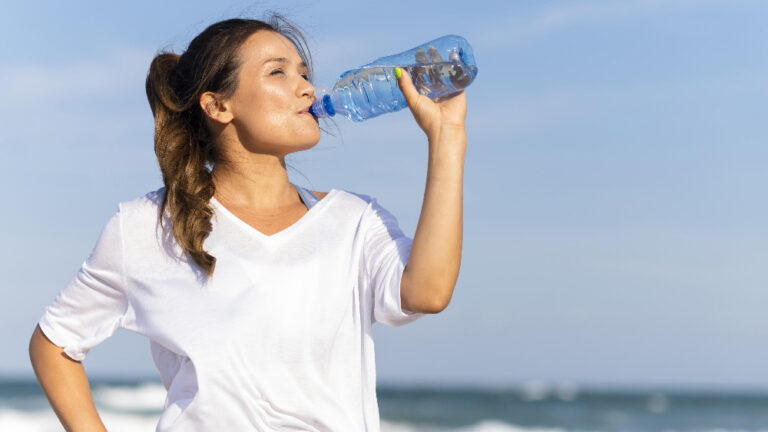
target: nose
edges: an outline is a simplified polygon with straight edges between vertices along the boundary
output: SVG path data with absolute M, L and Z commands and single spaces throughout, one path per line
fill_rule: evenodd
M 302 78 L 302 84 L 298 88 L 298 92 L 301 97 L 308 96 L 309 98 L 314 100 L 315 96 L 315 92 L 314 87 L 307 79 Z

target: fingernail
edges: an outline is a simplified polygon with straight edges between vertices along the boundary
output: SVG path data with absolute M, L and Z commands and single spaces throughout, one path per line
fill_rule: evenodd
M 398 67 L 394 68 L 395 74 L 398 79 L 402 76 L 402 72 L 400 68 Z

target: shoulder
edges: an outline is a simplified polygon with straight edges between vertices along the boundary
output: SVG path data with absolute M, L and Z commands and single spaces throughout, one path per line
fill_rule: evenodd
M 326 193 L 312 191 L 321 199 L 320 203 L 327 202 L 326 206 L 328 214 L 335 218 L 360 220 L 361 219 L 365 220 L 376 214 L 378 210 L 381 206 L 377 203 L 377 199 L 369 194 L 360 193 L 342 189 L 333 188 Z
M 119 205 L 121 212 L 132 212 L 145 210 L 149 208 L 159 208 L 163 200 L 165 189 L 163 186 L 158 189 L 145 194 L 125 201 L 121 201 Z
M 354 207 L 363 210 L 375 203 L 377 199 L 369 195 L 365 194 L 342 189 L 333 189 L 329 192 L 324 193 L 320 192 L 314 192 L 321 200 L 330 194 L 332 199 L 341 203 L 348 207 Z
M 350 212 L 358 215 L 365 225 L 372 225 L 377 226 L 381 224 L 390 225 L 398 225 L 397 218 L 383 206 L 379 203 L 378 199 L 370 195 L 366 194 L 342 190 L 333 192 L 338 196 L 332 197 L 345 203 L 344 207 L 349 210 L 355 210 Z
M 134 219 L 142 219 L 153 220 L 157 219 L 164 195 L 165 190 L 164 186 L 160 188 L 129 200 L 119 202 L 118 209 L 124 220 L 127 218 Z

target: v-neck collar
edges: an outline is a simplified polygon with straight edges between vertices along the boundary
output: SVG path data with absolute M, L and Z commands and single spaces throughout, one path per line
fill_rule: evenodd
M 228 218 L 248 232 L 264 241 L 274 241 L 287 235 L 291 232 L 296 230 L 310 219 L 314 217 L 314 214 L 319 212 L 326 206 L 328 201 L 339 191 L 332 188 L 325 196 L 308 209 L 306 213 L 298 220 L 292 224 L 278 232 L 270 235 L 266 235 L 241 219 L 220 203 L 215 197 L 211 197 L 210 203 L 213 208 Z M 300 186 L 293 185 L 298 189 Z

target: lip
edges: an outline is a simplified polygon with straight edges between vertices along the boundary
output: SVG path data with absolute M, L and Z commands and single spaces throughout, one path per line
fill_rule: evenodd
M 301 115 L 304 114 L 305 114 L 312 118 L 313 120 L 317 120 L 315 116 L 309 111 L 310 106 L 299 112 L 297 113 Z
M 309 111 L 312 105 L 313 104 L 308 104 L 303 110 L 299 111 L 299 115 L 300 114 L 304 113 L 311 114 Z

